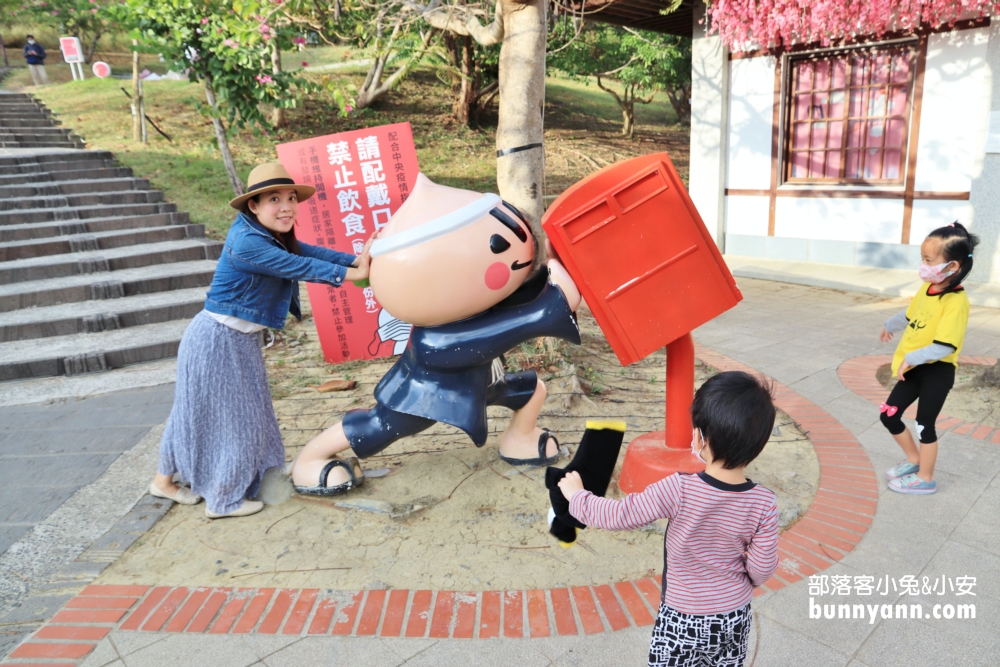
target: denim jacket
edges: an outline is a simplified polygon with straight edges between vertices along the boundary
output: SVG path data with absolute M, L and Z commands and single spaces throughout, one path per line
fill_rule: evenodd
M 298 280 L 340 287 L 345 278 L 347 269 L 357 258 L 353 255 L 298 242 L 300 255 L 292 254 L 261 225 L 240 213 L 228 232 L 205 303 L 205 309 L 213 313 L 232 316 L 275 329 L 283 328 L 288 311 L 301 321 Z

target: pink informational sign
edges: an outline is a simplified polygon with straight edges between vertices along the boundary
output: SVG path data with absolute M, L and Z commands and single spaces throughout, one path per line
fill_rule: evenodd
M 84 62 L 83 51 L 80 41 L 77 37 L 69 36 L 59 38 L 60 47 L 65 63 L 80 63 Z
M 419 172 L 410 123 L 399 123 L 313 138 L 279 145 L 277 149 L 279 160 L 296 182 L 315 186 L 316 194 L 300 206 L 295 229 L 297 238 L 303 242 L 359 255 L 366 240 L 383 227 L 391 216 L 407 198 Z M 380 307 L 370 287 L 361 289 L 348 282 L 339 288 L 324 285 L 306 284 L 324 357 L 328 363 L 381 357 L 402 353 L 409 335 L 410 326 L 396 319 Z

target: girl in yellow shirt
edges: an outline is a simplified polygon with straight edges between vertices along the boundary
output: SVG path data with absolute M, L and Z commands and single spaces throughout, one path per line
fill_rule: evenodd
M 936 492 L 934 469 L 938 448 L 935 423 L 952 386 L 968 320 L 970 305 L 961 283 L 973 267 L 973 249 L 978 243 L 977 237 L 957 222 L 932 232 L 921 245 L 922 263 L 918 272 L 924 283 L 906 310 L 889 319 L 881 332 L 881 341 L 888 342 L 896 332 L 904 331 L 893 358 L 892 371 L 900 380 L 881 407 L 881 420 L 905 453 L 906 460 L 888 469 L 886 473 L 890 490 L 908 494 L 930 494 Z M 919 449 L 902 421 L 903 412 L 919 398 L 916 419 L 920 445 Z

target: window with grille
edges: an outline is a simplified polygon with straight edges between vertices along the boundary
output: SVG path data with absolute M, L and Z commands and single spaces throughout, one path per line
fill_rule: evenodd
M 791 59 L 787 91 L 784 181 L 789 182 L 862 183 L 893 184 L 902 183 L 904 177 L 914 65 L 916 61 L 915 45 L 908 44 L 849 50 Z

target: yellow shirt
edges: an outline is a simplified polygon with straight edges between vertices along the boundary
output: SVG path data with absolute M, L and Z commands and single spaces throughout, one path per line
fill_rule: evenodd
M 957 365 L 959 354 L 961 350 L 967 325 L 970 308 L 970 304 L 967 296 L 962 288 L 941 296 L 928 294 L 929 283 L 924 283 L 906 310 L 906 316 L 909 322 L 895 352 L 892 363 L 892 372 L 895 376 L 905 356 L 909 353 L 935 343 L 943 344 L 954 348 L 953 352 L 940 360 Z

